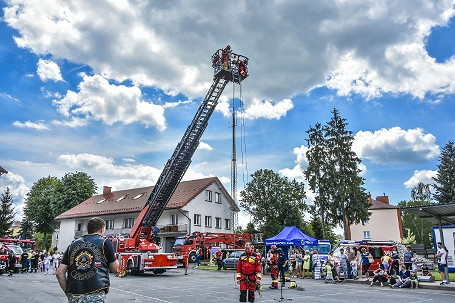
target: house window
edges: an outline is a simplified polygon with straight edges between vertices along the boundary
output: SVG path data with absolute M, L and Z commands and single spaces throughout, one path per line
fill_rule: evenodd
M 225 219 L 225 229 L 230 230 L 231 228 L 231 223 L 230 219 Z
M 371 238 L 370 235 L 370 231 L 363 231 L 363 237 L 366 239 L 370 239 Z
M 205 216 L 205 227 L 211 227 L 212 225 L 212 217 L 210 216 Z
M 114 220 L 106 220 L 106 230 L 110 230 L 114 229 Z
M 222 226 L 221 225 L 222 223 L 221 218 L 217 217 L 215 219 L 215 228 L 221 229 Z
M 199 214 L 194 214 L 194 218 L 193 221 L 195 226 L 201 226 L 201 215 Z
M 174 225 L 178 225 L 178 214 L 171 214 L 171 224 Z
M 210 202 L 212 202 L 212 191 L 208 190 L 206 190 L 205 193 L 205 201 Z
M 80 223 L 78 223 L 77 227 L 77 231 L 81 231 L 82 229 L 82 224 Z
M 134 224 L 134 218 L 126 218 L 124 221 L 124 228 L 132 228 Z
M 221 204 L 221 193 L 215 192 L 215 203 L 217 203 Z

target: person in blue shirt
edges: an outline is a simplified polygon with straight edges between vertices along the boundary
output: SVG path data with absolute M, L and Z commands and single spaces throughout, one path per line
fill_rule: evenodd
M 407 269 L 406 268 L 405 264 L 401 265 L 401 269 L 398 274 L 398 279 L 396 283 L 392 285 L 392 283 L 390 286 L 392 289 L 396 287 L 401 288 L 409 287 L 411 283 L 410 276 L 410 271 Z
M 369 268 L 370 264 L 368 256 L 371 254 L 365 250 L 367 249 L 364 247 L 361 248 L 362 267 L 362 271 L 365 272 L 366 278 L 367 283 L 370 279 L 369 278 Z

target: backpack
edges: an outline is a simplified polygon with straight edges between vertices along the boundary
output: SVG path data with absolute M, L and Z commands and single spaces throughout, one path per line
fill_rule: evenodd
M 395 278 L 391 275 L 389 281 L 390 285 L 393 285 L 397 283 L 395 282 L 397 282 Z

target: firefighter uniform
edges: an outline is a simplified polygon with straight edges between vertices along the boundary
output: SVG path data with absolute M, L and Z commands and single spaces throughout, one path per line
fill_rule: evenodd
M 272 245 L 271 250 L 271 254 L 269 262 L 271 278 L 272 278 L 272 286 L 269 288 L 274 289 L 278 289 L 278 256 L 276 253 L 276 246 L 274 245 Z
M 10 276 L 12 276 L 15 270 L 16 260 L 16 256 L 12 250 L 9 250 L 8 257 L 9 277 Z
M 255 293 L 256 287 L 260 285 L 260 282 L 262 278 L 262 270 L 260 257 L 250 250 L 246 250 L 240 257 L 237 266 L 237 279 L 240 284 L 240 302 L 247 302 L 247 291 L 248 293 L 248 302 L 254 302 L 255 297 Z

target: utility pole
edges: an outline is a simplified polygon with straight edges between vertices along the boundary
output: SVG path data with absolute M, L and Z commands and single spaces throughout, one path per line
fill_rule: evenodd
M 235 204 L 237 205 L 237 175 L 236 152 L 236 122 L 235 103 L 235 99 L 233 96 L 232 103 L 232 147 L 231 170 L 231 196 Z M 232 230 L 235 234 L 235 229 L 238 223 L 238 213 L 233 210 L 232 226 Z

